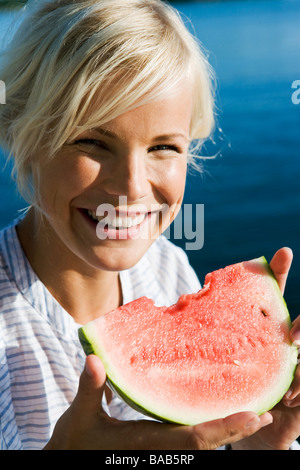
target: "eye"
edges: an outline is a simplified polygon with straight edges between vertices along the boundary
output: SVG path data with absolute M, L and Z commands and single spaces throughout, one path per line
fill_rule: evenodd
M 149 151 L 154 152 L 169 152 L 182 153 L 180 149 L 176 146 L 173 145 L 161 144 L 162 145 L 158 145 L 151 147 Z
M 106 144 L 101 141 L 97 139 L 83 138 L 82 138 L 75 141 L 74 144 L 81 145 L 92 146 L 97 148 L 106 149 L 108 150 L 108 148 Z

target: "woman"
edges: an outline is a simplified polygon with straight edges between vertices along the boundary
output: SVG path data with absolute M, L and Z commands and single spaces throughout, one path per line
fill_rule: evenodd
M 30 202 L 27 214 L 1 233 L 1 362 L 1 446 L 6 449 L 212 449 L 230 443 L 233 448 L 291 448 L 300 431 L 299 372 L 292 386 L 288 402 L 259 417 L 255 413 L 247 412 L 193 427 L 162 424 L 144 419 L 126 406 L 105 387 L 105 372 L 99 359 L 92 355 L 85 359 L 77 338 L 77 327 L 143 294 L 154 298 L 157 304 L 172 304 L 180 294 L 198 290 L 200 285 L 183 252 L 160 235 L 177 215 L 183 198 L 190 145 L 209 136 L 213 126 L 213 101 L 209 66 L 204 56 L 175 11 L 159 0 L 52 0 L 34 2 L 11 44 L 1 76 L 7 85 L 7 105 L 1 108 L 1 140 L 13 157 L 15 174 L 21 194 Z M 291 252 L 284 248 L 275 255 L 271 264 L 283 290 L 291 259 Z M 292 340 L 300 339 L 300 328 L 298 320 L 292 331 Z M 107 205 L 114 208 L 115 218 L 100 210 Z M 287 426 L 279 429 L 277 423 L 285 420 Z

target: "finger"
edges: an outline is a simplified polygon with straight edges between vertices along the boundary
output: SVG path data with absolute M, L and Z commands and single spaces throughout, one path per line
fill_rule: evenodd
M 132 434 L 126 432 L 126 437 L 130 436 L 130 448 L 154 450 L 212 450 L 227 444 L 235 442 L 256 432 L 262 427 L 271 423 L 273 419 L 270 413 L 266 413 L 260 417 L 251 412 L 242 412 L 223 418 L 192 426 L 185 426 L 169 424 L 161 424 L 154 422 L 144 421 L 136 422 L 136 431 Z
M 290 334 L 291 340 L 296 346 L 300 347 L 300 316 L 299 316 L 293 321 L 293 325 L 290 331 Z
M 104 367 L 100 359 L 96 355 L 87 355 L 85 367 L 81 375 L 77 394 L 73 402 L 75 406 L 79 406 L 81 410 L 85 409 L 88 412 L 98 412 L 100 408 L 101 410 L 103 393 L 105 389 L 106 375 Z
M 277 251 L 273 257 L 270 263 L 270 267 L 272 270 L 280 288 L 283 294 L 285 287 L 288 274 L 290 268 L 292 263 L 293 257 L 293 253 L 290 248 L 284 247 Z
M 259 416 L 251 412 L 244 412 L 242 413 L 237 413 L 220 420 L 217 420 L 205 423 L 199 428 L 200 434 L 206 443 L 208 449 L 214 449 L 223 445 L 229 444 L 240 440 L 253 434 L 263 427 L 272 423 L 273 419 L 272 415 L 269 412 Z
M 295 372 L 294 378 L 292 383 L 288 391 L 285 395 L 283 399 L 284 404 L 289 407 L 293 407 L 298 406 L 300 405 L 300 367 L 298 366 Z
M 285 406 L 289 407 L 290 408 L 295 408 L 299 406 L 300 404 L 300 395 L 299 395 L 294 398 L 295 399 L 289 400 L 285 400 L 284 398 L 284 402 Z

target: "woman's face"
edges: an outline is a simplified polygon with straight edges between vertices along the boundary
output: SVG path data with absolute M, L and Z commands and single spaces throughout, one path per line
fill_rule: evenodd
M 66 256 L 74 258 L 99 269 L 118 271 L 131 267 L 140 259 L 154 241 L 170 224 L 178 212 L 184 195 L 190 126 L 192 111 L 192 93 L 188 84 L 171 92 L 159 101 L 148 103 L 127 112 L 112 120 L 99 128 L 83 133 L 74 141 L 68 142 L 52 160 L 42 165 L 39 175 L 39 184 L 40 204 L 44 214 L 42 227 L 42 231 L 51 241 L 53 249 L 57 248 Z

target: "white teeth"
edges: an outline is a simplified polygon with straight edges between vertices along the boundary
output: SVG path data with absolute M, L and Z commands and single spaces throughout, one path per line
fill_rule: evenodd
M 109 227 L 121 229 L 122 228 L 129 228 L 141 224 L 145 218 L 147 214 L 148 213 L 141 214 L 134 217 L 110 217 L 108 214 L 105 218 L 97 216 L 95 211 L 89 210 L 87 211 L 89 216 L 96 221 L 100 221 L 105 222 L 105 224 L 109 226 Z

